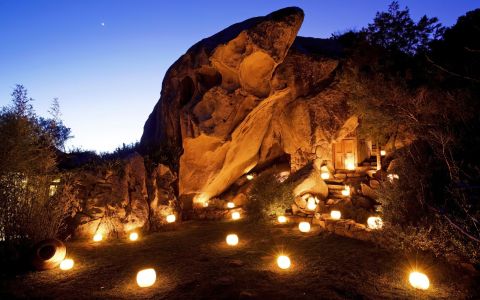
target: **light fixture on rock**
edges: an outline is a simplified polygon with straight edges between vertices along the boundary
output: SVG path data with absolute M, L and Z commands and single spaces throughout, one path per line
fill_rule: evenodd
M 310 231 L 311 225 L 310 227 L 310 223 L 304 221 L 299 223 L 298 227 L 300 231 L 305 233 Z

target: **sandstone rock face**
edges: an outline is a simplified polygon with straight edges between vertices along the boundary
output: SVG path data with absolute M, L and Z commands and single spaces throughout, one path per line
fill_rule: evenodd
M 359 123 L 355 117 L 349 118 L 343 92 L 336 89 L 335 75 L 340 63 L 338 58 L 339 48 L 333 41 L 296 37 L 303 20 L 303 11 L 298 8 L 285 8 L 264 17 L 253 18 L 234 25 L 194 45 L 170 67 L 163 81 L 161 97 L 145 124 L 141 145 L 145 151 L 154 151 L 163 148 L 181 147 L 184 151 L 179 160 L 179 192 L 186 208 L 192 203 L 205 201 L 222 193 L 241 176 L 282 156 L 289 155 L 293 172 L 314 160 L 318 166 L 332 161 L 332 143 L 350 133 Z
M 104 235 L 114 235 L 121 236 L 132 230 L 143 230 L 157 227 L 165 222 L 165 216 L 176 210 L 178 205 L 172 186 L 177 177 L 165 165 L 157 165 L 150 173 L 146 170 L 143 157 L 138 154 L 133 154 L 122 162 L 100 166 L 90 170 L 78 170 L 70 184 L 74 192 L 70 193 L 75 197 L 74 202 L 78 204 L 74 218 L 73 228 L 77 236 L 92 237 L 96 232 L 100 232 Z

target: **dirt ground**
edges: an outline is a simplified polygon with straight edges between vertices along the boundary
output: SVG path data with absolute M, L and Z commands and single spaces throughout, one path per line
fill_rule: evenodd
M 220 222 L 189 222 L 177 225 L 169 231 L 144 236 L 137 242 L 122 240 L 106 240 L 98 244 L 88 241 L 67 242 L 68 256 L 75 260 L 74 269 L 65 272 L 58 269 L 41 272 L 33 272 L 5 280 L 1 283 L 0 299 L 24 298 L 88 299 L 97 298 L 122 299 L 362 299 L 409 298 L 480 299 L 478 288 L 474 284 L 480 280 L 467 271 L 450 266 L 438 260 L 422 257 L 409 257 L 377 248 L 371 243 L 354 240 L 316 231 L 306 234 L 300 233 L 294 225 L 252 225 L 241 220 Z M 408 285 L 408 272 L 416 266 L 427 273 L 432 287 L 426 291 L 415 290 Z M 151 288 L 138 288 L 135 280 L 137 271 L 147 267 L 153 267 L 157 273 L 157 281 Z M 276 265 L 276 256 L 281 252 L 289 255 L 293 266 L 288 270 L 280 270 Z M 232 247 L 226 245 L 225 238 L 228 233 L 237 233 L 240 239 L 239 246 Z

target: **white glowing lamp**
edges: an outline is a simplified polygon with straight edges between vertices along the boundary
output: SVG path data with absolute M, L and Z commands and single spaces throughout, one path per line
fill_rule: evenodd
M 409 281 L 412 286 L 417 289 L 425 290 L 429 288 L 430 283 L 428 278 L 425 274 L 415 271 L 413 272 L 411 272 L 409 276 Z
M 287 269 L 291 266 L 291 262 L 288 256 L 284 255 L 279 255 L 277 259 L 277 264 L 279 268 L 283 269 Z
M 392 181 L 397 180 L 399 179 L 399 175 L 397 174 L 388 174 L 387 177 L 390 182 L 394 182 Z
M 172 223 L 176 221 L 176 216 L 173 214 L 171 214 L 166 217 L 166 221 L 169 223 Z
M 254 179 L 254 175 L 252 174 L 247 174 L 246 176 L 247 180 L 253 180 Z
M 227 204 L 227 208 L 234 208 L 235 206 L 236 205 L 232 202 L 228 202 Z
M 209 205 L 208 201 L 204 201 L 206 202 L 203 202 L 203 207 L 208 207 Z
M 154 269 L 153 268 L 149 268 L 140 271 L 137 273 L 136 280 L 139 287 L 149 287 L 153 285 L 155 283 L 156 279 L 156 273 Z
M 102 241 L 103 237 L 101 233 L 98 232 L 94 235 L 93 240 L 93 241 L 98 242 Z
M 237 220 L 240 219 L 240 213 L 238 212 L 233 212 L 232 214 L 232 218 L 233 220 Z
M 287 218 L 285 216 L 281 215 L 282 216 L 278 216 L 277 221 L 280 223 L 285 223 L 287 222 Z
M 60 269 L 63 270 L 68 270 L 72 269 L 74 265 L 74 261 L 71 259 L 64 259 L 60 264 Z
M 332 219 L 337 220 L 339 220 L 341 217 L 341 212 L 337 210 L 332 210 L 330 215 Z
M 380 153 L 381 156 L 386 156 L 386 151 L 385 150 L 381 150 Z
M 312 210 L 312 211 L 316 209 L 316 202 L 314 197 L 309 197 L 307 203 L 307 208 L 308 210 Z
M 129 238 L 131 241 L 135 241 L 138 240 L 139 236 L 137 232 L 132 232 L 131 234 L 130 232 Z
M 238 236 L 235 234 L 231 234 L 227 235 L 226 239 L 226 243 L 230 246 L 236 246 L 238 244 L 239 240 Z
M 330 177 L 330 176 L 329 172 L 325 171 L 324 170 L 321 174 L 321 178 L 324 180 L 328 180 Z
M 379 217 L 369 217 L 367 220 L 367 222 L 368 228 L 373 229 L 381 229 L 383 226 L 383 222 L 381 218 Z
M 306 222 L 300 222 L 298 226 L 298 227 L 300 231 L 305 233 L 310 231 L 311 225 L 310 227 L 310 223 Z
M 341 192 L 343 196 L 349 196 L 350 194 L 350 187 L 346 185 L 345 186 L 344 188 Z

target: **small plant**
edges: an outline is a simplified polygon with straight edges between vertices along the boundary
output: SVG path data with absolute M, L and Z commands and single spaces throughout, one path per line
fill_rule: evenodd
M 263 172 L 258 177 L 254 179 L 253 186 L 249 196 L 249 201 L 247 205 L 247 209 L 250 217 L 254 222 L 264 221 L 270 218 L 273 218 L 278 215 L 283 215 L 287 209 L 290 209 L 293 202 L 294 202 L 293 191 L 293 182 L 287 179 L 283 182 L 279 182 L 275 174 L 279 172 L 274 169 Z

